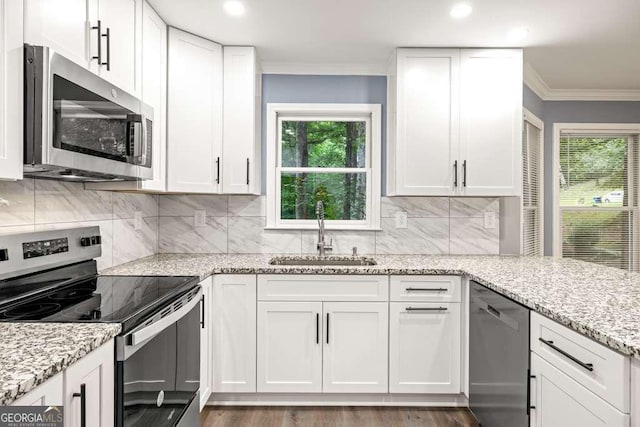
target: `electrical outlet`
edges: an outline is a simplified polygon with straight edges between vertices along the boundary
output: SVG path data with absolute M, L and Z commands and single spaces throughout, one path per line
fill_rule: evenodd
M 397 211 L 395 215 L 395 222 L 396 228 L 403 229 L 409 228 L 408 227 L 408 222 L 407 213 L 403 211 Z
M 137 231 L 141 230 L 142 229 L 143 217 L 142 212 L 140 211 L 135 211 L 134 222 L 134 230 Z
M 206 210 L 195 210 L 194 213 L 194 227 L 205 227 L 206 225 Z
M 486 211 L 488 212 L 484 212 L 484 228 L 487 229 L 495 229 L 496 227 L 496 213 L 493 211 Z

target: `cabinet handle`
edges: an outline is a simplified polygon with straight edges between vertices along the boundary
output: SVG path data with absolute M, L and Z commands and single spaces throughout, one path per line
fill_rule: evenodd
M 86 427 L 86 383 L 85 385 L 84 383 L 80 385 L 80 393 L 73 393 L 72 397 L 80 397 L 80 405 L 81 427 Z
M 593 363 L 586 363 L 581 361 L 575 357 L 563 350 L 556 346 L 552 340 L 546 340 L 539 336 L 539 341 L 540 341 L 553 349 L 559 353 L 585 369 L 591 372 L 594 370 Z
M 251 159 L 247 158 L 246 165 L 247 168 L 246 173 L 246 184 L 249 185 L 250 181 L 250 160 Z
M 447 311 L 447 307 L 406 307 L 405 311 Z
M 106 62 L 102 62 L 101 65 L 106 65 L 107 71 L 110 71 L 110 67 L 111 63 L 110 58 L 110 28 L 106 28 L 106 33 L 101 36 L 106 37 L 106 55 L 107 59 Z
M 454 166 L 454 187 L 456 187 L 457 189 L 458 183 L 458 164 L 457 159 L 454 163 L 453 168 Z
M 316 344 L 319 344 L 319 313 L 316 313 Z
M 527 372 L 527 376 L 526 403 L 527 407 L 526 412 L 527 415 L 530 415 L 530 410 L 536 408 L 535 405 L 531 405 L 531 380 L 536 378 L 536 376 L 530 374 L 530 370 L 528 368 Z
M 203 294 L 201 298 L 201 315 L 202 313 L 201 319 L 202 319 L 200 323 L 201 324 L 201 328 L 204 329 L 205 327 L 205 295 Z
M 429 292 L 445 292 L 449 290 L 446 288 L 417 288 L 409 287 L 405 289 L 408 292 L 414 291 Z
M 464 159 L 462 167 L 463 169 L 463 177 L 462 186 L 465 187 L 466 187 L 467 173 L 467 161 L 465 160 Z
M 101 65 L 102 47 L 101 49 L 102 43 L 101 45 L 102 29 L 101 20 L 98 20 L 96 26 L 92 26 L 90 30 L 97 30 L 97 56 L 92 56 L 91 59 L 94 60 L 94 59 L 98 61 L 98 65 Z
M 219 184 L 220 182 L 220 157 L 217 157 L 216 162 L 216 183 Z
M 327 313 L 327 330 L 326 339 L 326 343 L 329 344 L 329 319 L 330 321 L 329 313 Z

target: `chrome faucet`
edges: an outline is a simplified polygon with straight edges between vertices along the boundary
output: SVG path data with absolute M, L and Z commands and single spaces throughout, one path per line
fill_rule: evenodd
M 322 201 L 318 201 L 316 205 L 316 215 L 318 222 L 319 228 L 318 233 L 318 237 L 317 248 L 319 256 L 325 256 L 326 252 L 332 250 L 331 239 L 329 239 L 329 244 L 325 243 L 325 237 L 326 239 L 325 230 L 324 205 Z

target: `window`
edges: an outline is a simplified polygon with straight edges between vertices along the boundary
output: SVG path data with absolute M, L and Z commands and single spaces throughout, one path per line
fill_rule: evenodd
M 543 124 L 541 120 L 526 110 L 523 131 L 523 181 L 522 234 L 522 254 L 526 256 L 538 256 L 543 255 L 544 248 L 543 239 L 543 162 Z
M 555 181 L 558 240 L 553 251 L 559 255 L 632 271 L 638 271 L 638 232 L 638 173 L 639 163 L 638 156 L 639 142 L 637 125 L 581 125 L 577 128 L 556 126 L 556 152 L 558 161 Z
M 328 229 L 379 229 L 380 171 L 380 105 L 368 104 L 269 104 L 267 116 L 267 210 L 267 226 L 277 228 L 317 228 L 316 203 L 321 200 L 325 207 L 325 218 Z

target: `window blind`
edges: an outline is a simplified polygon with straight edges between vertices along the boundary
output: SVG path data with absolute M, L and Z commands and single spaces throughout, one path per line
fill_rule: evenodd
M 543 254 L 542 239 L 542 214 L 541 210 L 542 190 L 542 149 L 541 130 L 529 122 L 525 120 L 523 130 L 523 177 L 522 181 L 523 185 L 523 218 L 522 239 L 523 255 L 528 256 L 537 256 Z
M 639 139 L 638 135 L 613 134 L 593 134 L 563 133 L 560 140 L 559 200 L 562 256 L 574 258 L 613 267 L 634 271 L 638 271 L 638 149 Z

